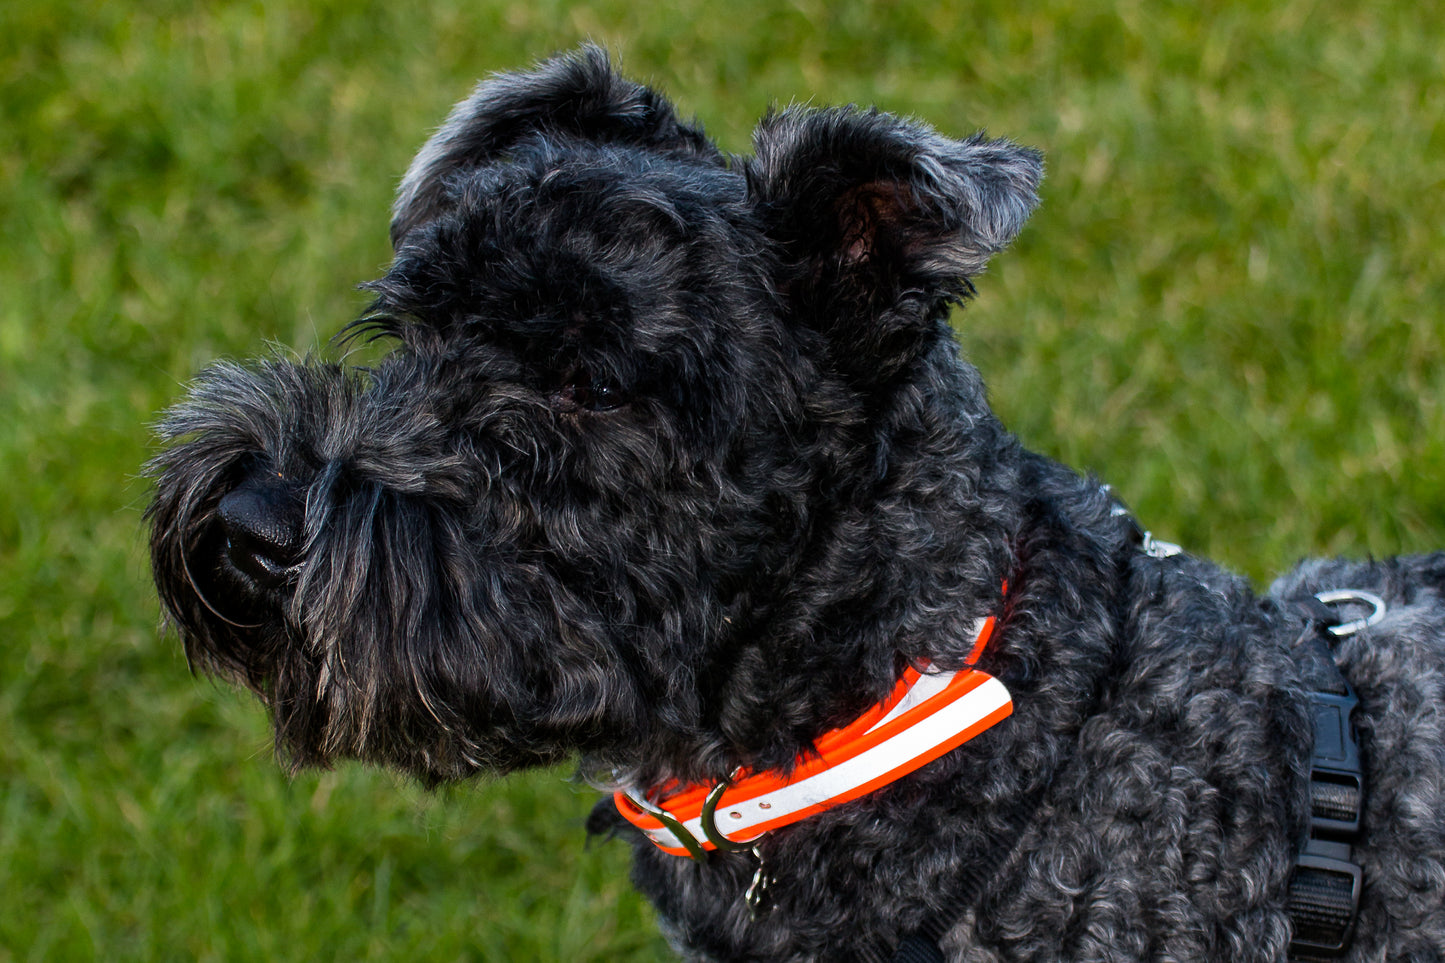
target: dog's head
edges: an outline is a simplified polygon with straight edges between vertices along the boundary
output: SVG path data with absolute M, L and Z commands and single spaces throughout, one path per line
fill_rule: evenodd
M 482 83 L 422 149 L 401 184 L 391 227 L 396 259 L 351 335 L 391 339 L 396 348 L 369 369 L 280 360 L 211 366 L 159 426 L 166 448 L 153 460 L 152 557 L 160 597 L 194 664 L 251 686 L 272 709 L 280 748 L 298 766 L 357 756 L 438 780 L 547 761 L 579 749 L 601 764 L 690 776 L 790 752 L 842 709 L 876 698 L 908 652 L 865 624 L 906 621 L 888 571 L 899 552 L 927 558 L 929 536 L 912 546 L 903 488 L 954 485 L 957 419 L 986 417 L 981 390 L 948 344 L 947 305 L 970 291 L 968 279 L 1015 236 L 1033 206 L 1042 167 L 1035 152 L 978 136 L 959 142 L 886 114 L 849 108 L 775 112 L 757 127 L 753 158 L 727 158 L 655 92 L 615 76 L 601 51 L 593 49 Z M 830 634 L 840 618 L 862 623 L 856 639 Z

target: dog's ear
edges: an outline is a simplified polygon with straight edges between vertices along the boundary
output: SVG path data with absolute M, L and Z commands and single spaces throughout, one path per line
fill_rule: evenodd
M 943 299 L 962 297 L 971 290 L 968 279 L 1013 240 L 1036 205 L 1043 167 L 1039 152 L 978 134 L 964 140 L 947 139 L 924 125 L 875 111 L 847 107 L 818 110 L 791 108 L 765 117 L 754 134 L 755 156 L 746 167 L 750 192 L 767 228 L 780 243 L 788 262 L 782 286 L 802 318 L 834 331 L 840 325 L 870 342 L 850 346 L 864 350 L 908 335 L 901 328 L 931 320 Z
M 391 238 L 394 247 L 413 228 L 432 219 L 453 202 L 451 186 L 455 175 L 503 156 L 521 141 L 537 135 L 589 140 L 600 143 L 621 143 L 723 163 L 720 154 L 698 125 L 680 122 L 672 105 L 656 91 L 617 76 L 604 49 L 587 43 L 578 51 L 551 59 L 526 72 L 498 74 L 479 83 L 470 96 L 455 106 L 445 122 L 420 150 L 402 179 L 392 211 Z

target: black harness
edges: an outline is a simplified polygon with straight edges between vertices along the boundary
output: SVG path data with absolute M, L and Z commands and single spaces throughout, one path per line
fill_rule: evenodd
M 1360 701 L 1333 659 L 1333 639 L 1352 633 L 1383 613 L 1384 604 L 1369 594 L 1352 592 L 1328 593 L 1289 603 L 1306 622 L 1295 647 L 1313 707 L 1315 737 L 1310 776 L 1310 829 L 1290 881 L 1286 906 L 1293 932 L 1288 959 L 1302 963 L 1337 960 L 1347 950 L 1358 914 L 1363 870 L 1353 859 L 1353 847 L 1359 840 L 1364 800 L 1364 780 L 1358 744 L 1351 718 Z M 1330 603 L 1363 602 L 1376 608 L 1369 620 L 1342 623 Z

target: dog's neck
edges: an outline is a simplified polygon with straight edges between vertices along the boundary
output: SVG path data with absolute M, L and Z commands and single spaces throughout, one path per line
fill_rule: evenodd
M 950 339 L 940 341 L 906 381 L 888 391 L 866 425 L 846 424 L 805 470 L 808 499 L 775 537 L 787 550 L 776 552 L 720 611 L 696 672 L 698 716 L 690 729 L 661 724 L 645 758 L 623 765 L 644 785 L 676 779 L 686 783 L 721 780 L 737 769 L 786 770 L 823 732 L 845 725 L 888 696 L 906 666 L 928 664 L 955 670 L 968 662 L 975 620 L 1001 610 L 1000 587 L 1015 568 L 1014 534 L 1022 524 L 1023 508 L 1015 496 L 1021 450 L 988 410 L 978 373 L 962 362 Z M 904 461 L 927 463 L 927 473 L 900 470 Z

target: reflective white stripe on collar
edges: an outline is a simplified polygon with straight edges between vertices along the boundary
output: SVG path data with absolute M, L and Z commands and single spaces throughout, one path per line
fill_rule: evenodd
M 889 698 L 847 727 L 823 735 L 786 778 L 773 773 L 741 774 L 730 782 L 709 786 L 669 787 L 665 792 L 645 795 L 633 788 L 613 795 L 619 811 L 665 852 L 702 859 L 706 850 L 748 848 L 760 835 L 866 794 L 918 769 L 1006 718 L 1012 711 L 1012 699 L 1003 684 L 988 674 L 968 667 L 954 672 L 920 672 L 910 668 Z M 993 617 L 978 622 L 973 658 L 981 652 L 993 629 Z

